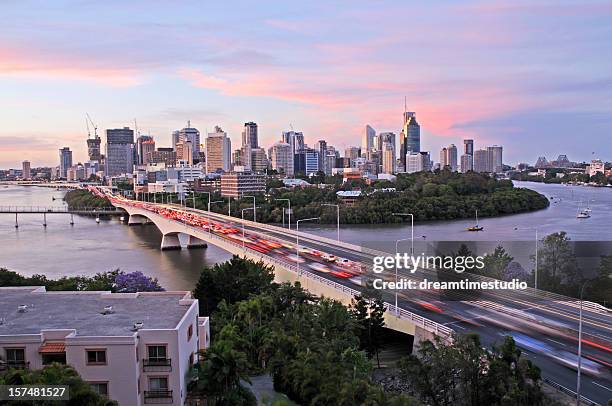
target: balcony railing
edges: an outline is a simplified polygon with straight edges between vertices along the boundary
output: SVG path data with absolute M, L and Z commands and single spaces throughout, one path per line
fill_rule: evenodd
M 150 358 L 144 358 L 143 361 L 143 372 L 168 372 L 172 370 L 171 359 L 169 358 L 162 359 Z
M 173 390 L 152 390 L 148 391 L 144 391 L 144 404 L 171 404 L 173 400 L 172 395 Z
M 0 371 L 3 371 L 9 369 L 29 369 L 29 367 L 30 363 L 25 361 L 0 361 Z

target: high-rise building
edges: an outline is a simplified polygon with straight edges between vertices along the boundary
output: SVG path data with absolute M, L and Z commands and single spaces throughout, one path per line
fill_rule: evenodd
M 93 138 L 88 138 L 87 141 L 88 155 L 90 161 L 100 161 L 101 157 L 101 140 L 96 131 Z
M 261 173 L 266 171 L 268 167 L 268 161 L 265 150 L 262 148 L 251 148 L 251 169 L 253 172 L 257 172 Z
M 215 133 L 209 133 L 206 142 L 206 173 L 225 172 L 229 172 L 231 168 L 231 141 L 227 135 L 219 126 L 215 126 Z
M 258 127 L 256 123 L 252 122 L 248 122 L 244 124 L 244 128 L 242 134 L 242 146 L 249 144 L 252 148 L 258 148 Z
M 473 168 L 474 172 L 484 173 L 485 172 L 490 172 L 489 159 L 489 153 L 487 149 L 480 149 L 474 151 L 473 164 Z
M 176 151 L 177 145 L 179 142 L 180 134 L 180 130 L 176 130 L 172 132 L 171 140 L 172 138 L 172 148 L 175 152 Z
M 177 160 L 176 151 L 169 147 L 165 148 L 160 146 L 156 151 L 148 152 L 146 158 L 147 164 L 151 164 L 164 163 L 168 167 L 172 167 L 176 165 Z
M 59 159 L 60 163 L 59 168 L 59 178 L 67 178 L 67 171 L 72 165 L 72 151 L 70 151 L 69 147 L 64 147 L 59 150 Z
M 292 154 L 294 154 L 298 151 L 304 148 L 304 137 L 302 132 L 297 132 L 292 130 L 288 131 L 282 133 L 282 142 L 289 144 L 291 148 Z
M 127 127 L 120 129 L 107 129 L 106 132 L 107 141 L 106 146 L 106 164 L 105 166 L 106 176 L 114 176 L 127 173 L 131 174 L 133 172 L 134 158 L 134 131 Z
M 407 156 L 409 152 L 420 152 L 420 126 L 417 121 L 415 112 L 410 112 L 404 111 L 404 122 L 400 138 L 400 159 L 402 166 L 405 165 L 406 156 Z
M 448 159 L 447 147 L 443 147 L 441 150 L 439 155 L 440 169 L 444 169 L 445 167 L 449 166 Z
M 294 163 L 294 173 L 301 173 L 307 176 L 311 174 L 315 173 L 319 171 L 319 153 L 316 149 L 307 148 L 295 154 Z
M 192 155 L 193 159 L 199 159 L 200 151 L 200 132 L 196 128 L 192 128 L 189 120 L 186 127 L 178 131 L 178 139 L 175 145 L 175 149 L 179 142 L 185 144 L 188 140 L 191 144 L 192 150 Z
M 364 132 L 362 136 L 362 140 L 361 151 L 364 156 L 368 159 L 370 159 L 369 153 L 374 149 L 374 145 L 376 134 L 376 130 L 369 125 L 365 125 Z
M 413 173 L 431 170 L 431 160 L 429 152 L 410 152 L 405 156 L 406 168 L 406 173 Z
M 353 147 L 355 146 L 351 147 L 347 147 L 345 150 L 345 157 L 351 160 L 352 160 L 356 159 L 360 157 L 360 148 L 358 147 Z
M 250 195 L 258 193 L 265 193 L 266 189 L 266 177 L 265 175 L 247 171 L 242 172 L 233 172 L 221 175 L 220 186 L 222 196 L 236 198 L 246 195 Z
M 450 146 L 446 148 L 447 157 L 446 158 L 447 164 L 452 172 L 456 172 L 458 169 L 458 154 L 457 147 L 453 144 L 450 145 Z
M 31 166 L 30 161 L 25 160 L 25 161 L 22 162 L 22 179 L 31 179 Z
M 489 156 L 489 171 L 493 173 L 499 173 L 503 172 L 503 147 L 495 145 L 487 147 L 487 149 Z
M 292 151 L 292 147 L 289 143 L 281 142 L 276 142 L 270 149 L 269 155 L 272 169 L 276 170 L 280 173 L 283 173 L 285 176 L 290 177 L 294 175 L 294 155 Z
M 138 165 L 145 165 L 148 163 L 147 158 L 148 153 L 155 151 L 155 142 L 152 136 L 146 135 L 142 135 L 137 138 L 136 142 L 137 162 Z
M 392 132 L 381 132 L 377 138 L 378 142 L 377 147 L 378 150 L 383 150 L 384 148 L 384 144 L 386 143 L 390 143 L 393 147 L 395 151 L 396 145 L 396 134 Z
M 395 146 L 389 142 L 385 142 L 383 146 L 382 153 L 382 173 L 392 174 L 396 172 L 395 164 L 396 166 Z
M 319 153 L 319 170 L 321 171 L 325 171 L 326 166 L 327 152 L 327 142 L 324 140 L 319 140 L 317 144 L 317 149 Z
M 473 155 L 463 154 L 461 157 L 461 168 L 460 168 L 462 173 L 466 173 L 469 171 L 473 170 Z
M 464 139 L 463 144 L 464 142 L 464 149 L 463 154 L 466 155 L 474 155 L 474 143 L 473 139 Z

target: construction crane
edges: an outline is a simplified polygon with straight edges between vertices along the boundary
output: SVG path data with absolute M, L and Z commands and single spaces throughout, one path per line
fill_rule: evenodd
M 93 121 L 88 113 L 86 113 L 86 119 L 90 122 L 94 129 L 94 138 L 97 139 L 99 138 L 97 132 L 98 127 L 97 126 Z M 88 137 L 89 135 L 89 125 L 88 127 Z
M 85 118 L 86 125 L 88 136 L 88 140 L 91 136 L 89 124 L 89 122 L 86 116 Z

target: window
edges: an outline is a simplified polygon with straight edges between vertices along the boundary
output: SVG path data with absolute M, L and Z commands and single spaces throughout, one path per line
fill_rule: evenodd
M 104 365 L 107 363 L 106 356 L 106 350 L 86 350 L 87 354 L 87 364 L 90 365 Z
M 108 383 L 106 382 L 91 382 L 90 385 L 93 391 L 100 395 L 104 396 L 108 396 Z
M 147 345 L 148 355 L 148 359 L 151 361 L 159 361 L 166 360 L 167 358 L 167 350 L 165 345 L 149 345 L 148 347 Z
M 193 324 L 189 325 L 188 329 L 187 336 L 188 341 L 190 341 L 193 335 Z
M 25 363 L 25 349 L 21 348 L 7 348 L 6 351 L 6 361 L 8 365 L 20 365 Z
M 166 377 L 150 377 L 149 380 L 149 390 L 152 391 L 164 391 L 168 390 L 168 378 Z

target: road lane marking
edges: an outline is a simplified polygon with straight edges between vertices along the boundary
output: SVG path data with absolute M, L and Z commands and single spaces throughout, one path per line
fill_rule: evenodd
M 564 347 L 567 345 L 565 344 L 560 342 L 549 338 L 546 338 L 547 340 L 555 343 Z
M 612 392 L 612 389 L 609 388 L 594 381 L 592 381 L 593 384 L 600 387 L 605 389 L 611 392 Z

